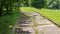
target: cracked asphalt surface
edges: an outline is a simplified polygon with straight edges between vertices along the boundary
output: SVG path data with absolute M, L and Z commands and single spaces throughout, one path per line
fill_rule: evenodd
M 19 21 L 19 23 L 17 23 L 16 30 L 15 29 L 16 33 L 16 34 L 60 34 L 60 28 L 58 27 L 54 24 L 52 23 L 54 22 L 52 22 L 47 19 L 43 17 L 39 14 L 35 12 L 22 12 L 22 15 Z M 36 30 L 37 30 L 37 31 L 36 32 Z M 38 32 L 39 33 L 37 33 L 37 32 Z

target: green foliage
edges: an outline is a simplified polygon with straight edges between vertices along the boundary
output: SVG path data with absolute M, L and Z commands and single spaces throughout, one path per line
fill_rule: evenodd
M 32 2 L 32 6 L 36 8 L 43 8 L 45 5 L 45 0 L 35 0 Z
M 21 6 L 24 7 L 31 7 L 40 8 L 44 8 L 55 9 L 60 9 L 60 0 L 21 0 Z
M 18 13 L 20 6 L 20 0 L 0 0 L 0 34 L 12 34 L 11 30 L 16 22 L 18 17 L 19 17 L 19 13 Z
M 44 0 L 21 0 L 21 6 L 24 7 L 33 7 L 38 8 L 42 8 L 46 6 L 46 1 Z
M 26 7 L 31 6 L 31 1 L 33 0 L 21 0 L 21 5 L 22 7 Z
M 4 15 L 5 14 L 12 14 L 13 13 L 13 9 L 17 9 L 19 6 L 20 0 L 0 0 L 0 16 Z M 5 9 L 5 10 L 4 11 L 4 9 Z
M 59 9 L 60 7 L 60 1 L 58 0 L 49 0 L 51 1 L 47 1 L 48 5 L 48 8 L 53 9 Z
M 20 13 L 16 12 L 15 13 L 11 15 L 5 16 L 0 17 L 0 34 L 12 34 L 13 32 L 12 33 L 12 28 L 13 28 L 15 23 L 16 23 L 19 16 L 19 14 Z

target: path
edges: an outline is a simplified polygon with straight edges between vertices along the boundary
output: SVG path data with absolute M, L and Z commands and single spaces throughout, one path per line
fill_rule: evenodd
M 31 13 L 27 12 L 23 12 L 18 24 L 17 25 L 16 30 L 16 34 L 60 34 L 60 28 L 55 25 L 50 21 L 47 19 L 43 17 L 39 14 L 34 12 L 29 12 Z M 27 17 L 27 15 L 28 15 L 28 16 Z

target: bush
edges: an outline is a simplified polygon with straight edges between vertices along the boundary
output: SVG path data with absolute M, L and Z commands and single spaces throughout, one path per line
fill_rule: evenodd
M 8 15 L 0 17 L 0 34 L 12 34 L 11 31 L 18 18 L 19 17 L 19 13 L 18 12 L 14 12 L 14 14 L 10 15 Z
M 45 7 L 45 0 L 35 0 L 33 1 L 32 2 L 32 6 L 36 8 L 41 8 Z
M 19 7 L 20 5 L 20 0 L 0 0 L 0 16 L 4 15 L 5 14 L 12 14 L 13 13 L 13 9 L 21 8 Z

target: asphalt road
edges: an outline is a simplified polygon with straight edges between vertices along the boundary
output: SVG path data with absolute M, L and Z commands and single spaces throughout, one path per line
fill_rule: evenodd
M 60 28 L 55 25 L 55 24 L 53 24 L 54 23 L 43 17 L 39 14 L 35 12 L 22 12 L 22 15 L 19 21 L 19 23 L 18 22 L 16 27 L 16 34 L 60 34 Z M 32 17 L 32 19 L 29 19 L 30 17 Z M 37 30 L 38 33 L 36 33 L 36 30 Z M 35 30 L 35 29 L 37 29 Z M 27 15 L 28 15 L 28 16 Z M 35 26 L 36 26 L 36 27 Z

